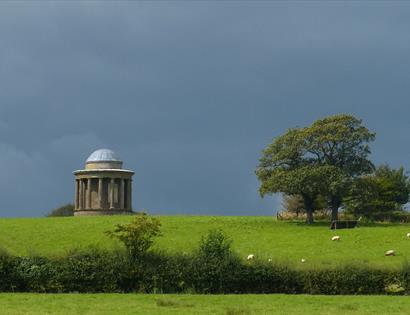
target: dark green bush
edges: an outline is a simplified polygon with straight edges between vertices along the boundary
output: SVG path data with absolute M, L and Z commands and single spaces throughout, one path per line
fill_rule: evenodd
M 208 235 L 202 238 L 198 251 L 194 253 L 188 272 L 187 279 L 192 286 L 192 290 L 198 293 L 227 293 L 236 291 L 236 281 L 241 264 L 239 258 L 231 251 L 231 240 L 220 230 L 210 230 Z
M 76 250 L 69 252 L 67 256 L 59 259 L 58 261 L 60 272 L 58 276 L 58 282 L 60 282 L 65 292 L 123 292 L 128 286 L 130 264 L 125 254 L 120 251 L 108 251 L 94 248 L 90 248 L 86 250 Z
M 60 207 L 54 209 L 46 216 L 49 217 L 59 217 L 74 216 L 74 205 L 72 204 L 67 204 Z
M 59 280 L 59 276 L 61 272 L 59 264 L 55 261 L 42 257 L 35 256 L 33 257 L 22 257 L 17 260 L 14 272 L 17 277 L 15 279 L 15 287 L 18 291 L 29 292 L 38 292 L 42 293 L 49 292 L 61 292 L 63 288 Z
M 390 274 L 388 271 L 377 270 L 369 267 L 352 267 L 348 266 L 333 269 L 311 270 L 304 272 L 303 279 L 304 286 L 303 289 L 303 293 L 314 294 L 342 295 L 351 294 L 385 294 L 385 282 L 389 280 Z
M 303 285 L 301 281 L 300 271 L 294 270 L 286 266 L 278 264 L 268 264 L 256 261 L 248 264 L 242 264 L 242 265 L 236 279 L 237 283 L 237 293 L 286 293 L 290 294 L 295 293 L 303 293 L 302 289 Z
M 19 258 L 12 256 L 4 250 L 0 250 L 0 292 L 12 292 L 18 290 L 17 285 L 19 276 L 17 272 L 16 267 L 19 263 Z

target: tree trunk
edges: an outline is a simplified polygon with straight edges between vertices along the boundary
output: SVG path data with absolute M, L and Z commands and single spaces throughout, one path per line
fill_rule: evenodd
M 334 221 L 338 220 L 338 207 L 336 207 L 336 208 L 332 206 L 331 209 L 331 220 Z
M 332 196 L 330 201 L 331 211 L 331 220 L 333 221 L 338 220 L 338 210 L 341 204 L 340 198 L 337 196 Z
M 314 207 L 314 199 L 310 197 L 305 195 L 303 196 L 302 196 L 304 201 L 304 205 L 306 212 L 307 217 L 306 218 L 306 224 L 312 224 L 314 221 L 313 215 Z

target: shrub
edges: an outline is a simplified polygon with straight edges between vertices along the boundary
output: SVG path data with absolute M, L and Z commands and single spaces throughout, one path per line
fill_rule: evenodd
M 390 276 L 389 272 L 366 267 L 346 266 L 327 270 L 328 269 L 311 270 L 304 272 L 304 277 L 303 281 L 304 285 L 303 292 L 310 294 L 324 294 L 335 295 L 340 294 L 344 295 L 349 294 L 385 294 L 385 283 Z
M 94 248 L 89 248 L 86 250 L 76 250 L 69 252 L 67 256 L 57 260 L 61 270 L 58 279 L 64 289 L 64 292 L 122 292 L 128 288 L 127 283 L 130 267 L 126 255 L 120 251 L 107 251 Z
M 49 217 L 58 217 L 73 216 L 74 214 L 74 205 L 72 204 L 67 204 L 60 207 L 54 209 L 46 216 Z
M 143 255 L 152 246 L 154 237 L 161 235 L 160 234 L 160 227 L 161 225 L 158 219 L 151 217 L 144 213 L 139 213 L 141 214 L 136 215 L 132 222 L 128 224 L 120 224 L 116 225 L 114 231 L 107 231 L 106 234 L 113 238 L 117 238 L 124 244 L 128 251 L 131 257 L 136 258 Z
M 277 264 L 268 264 L 256 261 L 255 263 L 241 266 L 240 271 L 237 275 L 237 293 L 285 293 L 289 294 L 298 293 L 302 293 L 303 284 L 301 283 L 302 278 L 300 275 L 301 271 L 297 271 L 283 265 Z
M 240 261 L 238 257 L 234 255 L 231 249 L 231 245 L 232 241 L 220 230 L 211 230 L 201 241 L 197 252 L 193 256 L 188 276 L 188 280 L 191 285 L 193 290 L 198 293 L 227 293 L 236 291 L 236 284 L 237 274 L 240 269 Z
M 16 266 L 18 263 L 18 258 L 10 255 L 7 251 L 1 249 L 0 252 L 0 292 L 12 292 L 16 290 L 16 284 L 17 286 L 16 280 L 18 276 L 16 272 Z
M 37 292 L 41 293 L 52 292 L 62 292 L 62 286 L 58 279 L 61 271 L 59 264 L 55 261 L 42 257 L 35 256 L 33 257 L 21 257 L 15 267 L 15 274 L 18 276 L 14 279 L 15 287 L 18 291 L 29 292 Z

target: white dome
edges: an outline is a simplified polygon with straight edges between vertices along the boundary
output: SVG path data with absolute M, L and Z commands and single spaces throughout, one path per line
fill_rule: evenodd
M 106 149 L 100 149 L 95 151 L 90 155 L 86 161 L 86 163 L 90 163 L 107 162 L 122 162 L 118 156 L 112 150 Z

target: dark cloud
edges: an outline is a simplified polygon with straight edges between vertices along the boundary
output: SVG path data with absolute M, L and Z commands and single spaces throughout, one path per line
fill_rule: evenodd
M 374 161 L 408 166 L 409 149 L 407 143 L 410 90 L 410 5 L 402 2 L 391 3 L 253 2 L 38 2 L 0 3 L 0 152 L 2 205 L 0 211 L 1 216 L 39 216 L 51 208 L 72 200 L 74 186 L 71 171 L 82 167 L 85 159 L 97 147 L 113 148 L 124 159 L 126 167 L 135 169 L 134 208 L 160 213 L 241 214 L 269 214 L 280 206 L 277 198 L 259 199 L 254 171 L 261 150 L 271 139 L 290 127 L 307 124 L 320 117 L 341 112 L 352 113 L 362 118 L 369 127 L 378 133 L 377 142 L 373 145 Z

